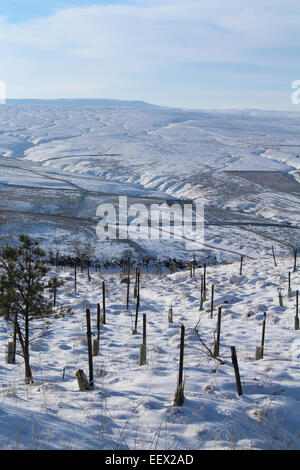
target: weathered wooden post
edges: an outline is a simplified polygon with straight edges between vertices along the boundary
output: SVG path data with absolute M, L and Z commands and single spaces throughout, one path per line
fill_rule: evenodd
M 211 318 L 213 318 L 214 302 L 214 286 L 215 288 L 214 284 L 212 284 L 211 289 L 211 304 L 210 308 Z
M 272 246 L 272 251 L 274 263 L 274 266 L 277 267 L 277 265 L 275 253 L 273 245 Z
M 18 315 L 17 311 L 15 311 L 14 316 L 14 325 L 13 334 L 14 352 L 14 363 L 15 361 L 16 354 L 17 336 L 17 325 Z
M 128 265 L 127 285 L 127 290 L 126 303 L 126 307 L 127 311 L 129 309 L 130 293 L 130 269 Z
M 182 406 L 184 402 L 184 386 L 183 377 L 184 355 L 184 348 L 185 328 L 183 324 L 181 327 L 180 354 L 179 369 L 178 381 L 178 384 L 174 399 L 174 406 Z
M 262 337 L 261 342 L 261 346 L 257 347 L 256 348 L 256 354 L 255 359 L 258 360 L 263 359 L 264 351 L 265 334 L 266 316 L 266 312 L 264 312 L 263 317 Z
M 291 298 L 292 296 L 291 280 L 291 272 L 289 272 L 288 275 L 288 297 Z
M 206 299 L 206 263 L 204 263 L 204 267 L 203 280 L 203 301 L 207 300 Z
M 201 285 L 200 300 L 199 311 L 202 311 L 203 310 L 204 296 L 204 288 L 203 275 L 201 275 Z
M 54 278 L 53 293 L 53 306 L 56 307 L 57 289 L 57 283 L 55 282 L 56 280 L 56 278 Z
M 105 295 L 106 297 L 105 286 L 105 281 L 103 281 L 102 284 L 102 323 L 105 324 L 106 322 L 106 300 Z
M 141 275 L 140 271 L 140 267 L 139 267 L 138 271 L 138 275 L 137 282 L 138 280 L 137 289 L 137 297 L 138 307 L 140 304 L 140 273 Z
M 217 337 L 215 341 L 214 342 L 214 356 L 215 358 L 219 356 L 220 343 L 221 327 L 221 317 L 222 307 L 218 307 L 217 327 Z
M 133 331 L 133 333 L 131 334 L 136 335 L 137 333 L 138 316 L 139 310 L 139 290 L 138 288 L 137 293 L 136 306 L 135 323 Z
M 296 308 L 295 325 L 295 330 L 299 330 L 299 305 L 298 300 L 299 296 L 299 292 L 297 289 L 296 294 Z
M 74 264 L 74 286 L 75 296 L 77 293 L 77 270 L 76 261 Z
M 146 314 L 143 314 L 143 341 L 141 345 L 140 346 L 140 366 L 145 365 L 146 363 Z
M 172 306 L 171 306 L 168 311 L 168 323 L 171 324 L 173 323 L 173 310 Z
M 101 319 L 101 312 L 100 305 L 98 302 L 97 307 L 97 338 L 93 340 L 93 356 L 97 356 L 99 353 L 100 337 Z
M 83 370 L 80 369 L 76 371 L 76 375 L 78 383 L 79 389 L 81 391 L 86 391 L 90 390 L 89 384 L 86 376 Z
M 282 307 L 283 307 L 283 288 L 279 287 L 277 289 L 279 297 L 279 306 Z
M 92 340 L 91 324 L 90 317 L 90 310 L 88 307 L 86 310 L 87 331 L 87 333 L 88 351 L 89 367 L 89 385 L 90 389 L 94 389 L 93 376 L 93 369 Z
M 293 249 L 294 257 L 294 263 L 293 272 L 296 272 L 297 270 L 297 248 L 295 248 Z
M 135 278 L 134 293 L 134 299 L 138 298 L 137 297 L 137 281 L 138 273 L 138 269 L 136 266 L 135 271 Z
M 99 302 L 97 305 L 97 338 L 99 341 L 100 337 L 101 321 L 101 308 Z
M 147 337 L 147 318 L 146 314 L 143 314 L 143 343 L 146 347 Z
M 193 264 L 191 260 L 190 263 L 190 278 L 193 278 Z
M 239 370 L 238 362 L 236 352 L 236 350 L 234 346 L 231 347 L 232 363 L 234 368 L 236 381 L 238 396 L 242 396 L 243 395 L 240 377 Z
M 242 276 L 243 263 L 244 257 L 245 256 L 241 255 L 240 262 L 240 276 Z

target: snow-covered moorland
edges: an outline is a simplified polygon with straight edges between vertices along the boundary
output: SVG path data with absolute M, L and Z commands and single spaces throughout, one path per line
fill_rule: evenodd
M 72 307 L 73 315 L 43 321 L 43 335 L 31 343 L 31 356 L 34 384 L 24 385 L 24 361 L 19 355 L 15 364 L 6 364 L 6 349 L 11 333 L 4 319 L 0 318 L 0 449 L 298 449 L 300 444 L 299 387 L 299 332 L 294 329 L 295 293 L 299 288 L 299 270 L 291 273 L 292 297 L 287 296 L 287 278 L 293 267 L 292 248 L 299 247 L 299 172 L 299 114 L 255 111 L 194 111 L 156 107 L 141 103 L 111 104 L 9 104 L 0 108 L 0 246 L 14 242 L 20 233 L 26 233 L 39 240 L 44 249 L 69 255 L 75 240 L 91 240 L 95 251 L 93 256 L 102 263 L 130 253 L 132 258 L 180 259 L 187 261 L 194 255 L 207 265 L 207 300 L 199 311 L 202 266 L 192 279 L 188 270 L 159 274 L 142 271 L 140 308 L 137 335 L 132 334 L 135 311 L 132 286 L 130 308 L 126 310 L 126 286 L 119 272 L 106 270 L 97 273 L 92 269 L 90 283 L 86 273 L 78 273 L 78 290 L 75 296 L 73 269 L 66 268 L 51 272 L 66 281 L 57 296 L 58 306 Z M 117 204 L 119 195 L 127 195 L 131 202 L 155 203 L 192 201 L 205 203 L 205 243 L 189 252 L 183 242 L 175 240 L 153 240 L 99 241 L 96 235 L 96 209 L 102 203 Z M 87 340 L 85 310 L 91 308 L 93 335 L 96 331 L 96 306 L 101 301 L 103 279 L 107 290 L 107 323 L 101 327 L 99 355 L 94 357 L 95 390 L 79 393 L 75 372 L 81 368 L 88 374 Z M 185 399 L 183 407 L 173 407 L 178 373 L 180 330 L 182 323 L 186 327 L 184 365 Z M 231 358 L 230 346 L 236 346 L 244 395 L 238 398 Z M 139 354 L 142 332 L 142 314 L 147 314 L 147 364 L 139 367 Z M 218 306 L 222 306 L 221 337 L 219 360 L 212 357 Z M 255 361 L 255 350 L 260 344 L 264 311 L 266 316 L 265 358 Z M 215 288 L 214 316 L 210 312 L 210 294 L 212 284 Z M 283 308 L 278 303 L 278 287 L 283 287 Z M 173 324 L 168 324 L 168 309 L 173 306 Z M 244 255 L 243 275 L 240 275 L 240 255 Z M 272 247 L 275 251 L 278 265 L 273 264 Z
M 119 257 L 125 249 L 132 248 L 132 243 L 97 243 L 95 213 L 100 203 L 117 203 L 118 195 L 127 195 L 132 202 L 197 201 L 205 203 L 205 249 L 198 248 L 196 255 L 203 256 L 210 250 L 220 259 L 237 257 L 240 253 L 256 256 L 269 255 L 273 243 L 278 252 L 299 244 L 299 136 L 300 122 L 298 113 L 270 112 L 253 110 L 237 111 L 196 111 L 151 106 L 141 103 L 127 103 L 123 106 L 109 102 L 78 105 L 67 102 L 48 104 L 25 104 L 11 103 L 0 107 L 0 216 L 1 227 L 0 243 L 6 243 L 8 238 L 25 231 L 40 240 L 43 247 L 68 252 L 73 239 L 78 236 L 93 239 L 98 258 Z M 190 256 L 180 242 L 149 243 L 137 240 L 135 244 L 145 255 L 183 258 Z
M 274 267 L 272 258 L 261 260 L 245 260 L 241 277 L 239 263 L 207 266 L 207 296 L 203 310 L 199 312 L 200 279 L 203 269 L 197 269 L 193 279 L 188 271 L 159 275 L 142 273 L 140 306 L 137 335 L 132 334 L 135 312 L 132 283 L 129 310 L 126 310 L 126 284 L 120 282 L 123 276 L 119 273 L 109 274 L 91 272 L 92 280 L 88 282 L 86 273 L 78 273 L 78 293 L 74 294 L 73 269 L 60 270 L 58 275 L 66 281 L 58 295 L 58 305 L 71 306 L 74 313 L 66 317 L 42 321 L 44 325 L 43 336 L 31 344 L 31 361 L 35 384 L 24 385 L 24 362 L 19 356 L 15 365 L 6 364 L 4 354 L 9 337 L 5 321 L 1 320 L 0 332 L 2 357 L 0 368 L 0 448 L 5 449 L 198 449 L 297 449 L 300 443 L 300 416 L 298 411 L 300 370 L 299 365 L 299 331 L 294 331 L 295 301 L 295 289 L 299 287 L 299 272 L 292 273 L 292 298 L 287 297 L 288 272 L 293 270 L 293 258 L 277 258 L 278 266 Z M 96 335 L 96 307 L 102 296 L 102 279 L 106 282 L 106 324 L 101 326 L 99 355 L 94 357 L 94 391 L 79 392 L 75 371 L 82 368 L 88 376 L 88 364 L 85 310 L 88 305 L 91 309 L 93 335 Z M 186 327 L 184 368 L 185 400 L 183 407 L 173 407 L 178 374 L 180 331 L 182 323 Z M 224 364 L 211 357 L 207 349 L 213 350 L 218 306 L 222 306 L 220 357 Z M 238 398 L 231 358 L 230 346 L 236 347 L 244 396 Z M 139 367 L 139 350 L 142 339 L 142 314 L 147 314 L 147 364 Z M 263 312 L 267 313 L 264 356 L 263 360 L 255 360 L 255 351 L 261 340 Z M 215 285 L 214 316 L 210 315 L 210 292 L 212 283 Z M 284 287 L 283 307 L 279 307 L 277 286 Z M 168 309 L 173 306 L 173 324 L 168 324 Z

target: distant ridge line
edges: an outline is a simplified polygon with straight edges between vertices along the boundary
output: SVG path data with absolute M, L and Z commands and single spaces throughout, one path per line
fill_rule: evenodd
M 7 99 L 6 102 L 8 104 L 54 104 L 77 105 L 100 106 L 117 106 L 124 107 L 128 106 L 141 107 L 157 107 L 154 105 L 141 100 L 128 100 L 106 99 L 87 99 L 83 98 L 73 99 L 65 99 Z

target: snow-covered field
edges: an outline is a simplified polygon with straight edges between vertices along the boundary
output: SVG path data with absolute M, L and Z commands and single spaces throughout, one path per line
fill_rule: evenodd
M 188 271 L 164 275 L 142 273 L 138 335 L 131 335 L 136 302 L 131 300 L 129 312 L 125 309 L 126 286 L 116 272 L 92 273 L 91 283 L 87 282 L 86 273 L 78 275 L 78 294 L 74 295 L 72 270 L 58 272 L 66 281 L 58 296 L 59 305 L 72 307 L 74 315 L 44 322 L 44 336 L 33 343 L 31 352 L 35 384 L 23 386 L 23 361 L 19 356 L 15 365 L 7 365 L 4 354 L 10 334 L 3 319 L 0 323 L 0 448 L 47 449 L 300 449 L 299 386 L 299 332 L 294 330 L 295 290 L 299 288 L 299 271 L 292 274 L 293 298 L 287 298 L 287 277 L 292 265 L 292 247 L 300 247 L 300 159 L 300 116 L 296 113 L 253 111 L 192 111 L 129 103 L 125 105 L 25 104 L 9 104 L 0 107 L 0 245 L 13 242 L 19 233 L 27 233 L 40 241 L 43 248 L 69 254 L 74 239 L 92 239 L 97 259 L 118 258 L 128 249 L 134 257 L 174 258 L 188 260 L 193 256 L 208 263 L 208 295 L 203 311 L 199 311 L 201 269 L 197 269 L 195 279 L 190 279 Z M 102 203 L 117 204 L 119 196 L 125 196 L 133 203 L 205 202 L 205 243 L 189 252 L 184 241 L 156 240 L 99 241 L 96 235 L 96 209 Z M 95 391 L 79 393 L 75 373 L 80 368 L 88 372 L 85 309 L 90 305 L 94 334 L 97 303 L 101 301 L 101 285 L 104 278 L 107 286 L 107 323 L 101 330 L 100 355 L 94 358 Z M 177 381 L 181 323 L 186 326 L 185 373 L 185 402 L 183 407 L 172 407 Z M 213 346 L 217 308 L 222 304 L 221 364 L 210 356 L 195 331 L 196 324 L 201 339 L 210 350 Z M 147 314 L 147 364 L 139 367 L 139 348 L 141 341 L 141 315 Z M 236 346 L 244 395 L 238 398 L 229 347 Z M 255 347 L 260 346 L 263 312 L 267 312 L 265 355 L 263 360 L 255 361 Z M 215 284 L 215 318 L 210 318 L 210 288 Z M 278 286 L 284 287 L 284 307 L 278 307 Z M 243 276 L 239 276 L 239 255 L 246 255 Z M 174 324 L 168 324 L 168 308 L 173 305 Z M 278 268 L 272 262 L 272 245 L 278 258 Z
M 2 357 L 0 369 L 0 448 L 5 449 L 110 449 L 118 450 L 157 449 L 299 449 L 300 440 L 299 385 L 300 377 L 299 358 L 300 332 L 294 330 L 295 302 L 295 289 L 299 287 L 300 273 L 292 273 L 293 298 L 287 296 L 287 275 L 292 267 L 292 257 L 278 259 L 278 268 L 274 267 L 272 259 L 245 261 L 243 277 L 239 275 L 239 263 L 209 266 L 207 272 L 208 294 L 203 311 L 199 311 L 200 279 L 202 269 L 196 270 L 196 277 L 191 280 L 188 270 L 162 276 L 144 273 L 141 277 L 141 300 L 137 335 L 131 335 L 136 307 L 132 292 L 129 311 L 126 310 L 126 285 L 119 282 L 123 278 L 119 273 L 109 274 L 92 273 L 92 280 L 88 284 L 86 273 L 79 275 L 79 289 L 75 297 L 72 271 L 66 269 L 59 274 L 66 280 L 59 294 L 59 304 L 73 307 L 74 315 L 42 322 L 45 326 L 43 336 L 32 344 L 31 357 L 35 384 L 23 385 L 24 368 L 22 359 L 18 357 L 16 365 L 5 364 L 4 354 L 9 335 L 2 320 L 0 332 Z M 100 354 L 94 358 L 95 391 L 79 392 L 75 372 L 79 368 L 88 373 L 85 307 L 90 306 L 92 315 L 92 330 L 96 335 L 96 304 L 101 301 L 101 282 L 106 280 L 107 296 L 106 324 L 102 326 L 100 337 Z M 173 399 L 177 384 L 181 323 L 186 327 L 184 372 L 185 386 L 185 401 L 183 407 L 173 407 Z M 220 358 L 225 362 L 223 366 L 209 355 L 195 332 L 196 324 L 202 341 L 212 350 L 217 321 L 216 316 L 218 306 L 222 306 Z M 238 398 L 231 358 L 230 346 L 236 346 L 244 395 Z M 139 347 L 142 340 L 142 316 L 147 314 L 147 364 L 139 367 Z M 264 359 L 255 361 L 255 350 L 261 340 L 263 312 L 267 313 Z M 215 286 L 214 318 L 210 314 L 210 289 L 213 282 Z M 277 288 L 280 284 L 284 289 L 284 307 L 279 307 Z M 168 308 L 173 305 L 173 324 L 168 324 Z
M 299 244 L 299 187 L 300 119 L 298 113 L 270 112 L 253 110 L 237 111 L 194 111 L 128 103 L 124 106 L 112 105 L 109 101 L 108 105 L 43 104 L 9 104 L 0 107 L 0 204 L 1 242 L 6 243 L 7 237 L 21 232 L 24 227 L 41 240 L 46 248 L 52 239 L 52 248 L 68 251 L 73 238 L 78 235 L 92 237 L 99 257 L 110 256 L 110 249 L 97 240 L 95 216 L 98 205 L 102 203 L 117 203 L 117 195 L 127 195 L 136 202 L 140 197 L 149 201 L 188 200 L 204 202 L 206 223 L 204 252 L 200 247 L 196 254 L 201 256 L 210 250 L 221 259 L 242 253 L 255 256 L 269 255 L 272 243 L 280 251 Z M 182 259 L 189 255 L 182 243 L 166 242 L 159 248 L 156 243 L 140 242 L 141 250 L 154 256 L 167 257 L 169 253 Z M 114 255 L 123 253 L 124 245 L 115 243 Z

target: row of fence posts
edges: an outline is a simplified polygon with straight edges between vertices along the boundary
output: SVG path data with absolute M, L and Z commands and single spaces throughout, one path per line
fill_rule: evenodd
M 97 336 L 92 345 L 92 338 L 90 309 L 86 308 L 86 323 L 88 350 L 89 376 L 89 381 L 82 370 L 78 370 L 76 373 L 80 390 L 94 390 L 93 357 L 99 354 L 100 335 L 101 323 L 106 324 L 106 303 L 105 280 L 102 283 L 102 317 L 100 303 L 97 304 Z M 184 387 L 183 374 L 184 352 L 185 328 L 183 324 L 181 327 L 180 350 L 178 382 L 174 400 L 174 406 L 181 406 L 184 402 Z M 136 300 L 136 313 L 133 334 L 137 334 L 137 330 L 140 301 L 140 267 L 138 266 L 135 271 L 134 297 Z M 213 354 L 215 358 L 219 356 L 220 349 L 221 323 L 222 307 L 218 307 L 216 338 L 214 342 L 214 350 Z M 232 362 L 235 373 L 237 389 L 239 397 L 243 394 L 242 389 L 237 358 L 235 347 L 231 347 Z M 146 321 L 146 314 L 143 314 L 143 340 L 140 346 L 140 365 L 146 365 L 146 336 L 147 332 Z M 16 319 L 15 317 L 14 328 L 14 335 L 13 342 L 8 343 L 7 363 L 15 363 L 16 349 Z M 266 312 L 264 312 L 263 319 L 261 345 L 256 347 L 256 352 L 255 359 L 259 360 L 263 358 L 265 337 L 266 319 Z M 200 305 L 199 310 L 203 310 L 203 304 L 206 299 L 206 274 L 207 267 L 204 263 L 201 279 L 201 288 Z M 130 297 L 130 261 L 128 261 L 127 268 L 127 287 L 126 308 L 129 309 Z M 296 294 L 296 304 L 295 329 L 299 331 L 299 292 L 297 289 Z M 211 318 L 213 318 L 214 304 L 214 295 L 215 287 L 212 283 L 211 290 L 211 299 L 210 308 Z M 288 274 L 288 296 L 292 297 L 291 276 L 290 271 Z M 195 256 L 190 267 L 190 277 L 195 278 Z M 74 270 L 74 285 L 75 295 L 77 292 L 77 268 L 75 263 Z M 168 312 L 168 322 L 173 323 L 173 309 L 172 305 Z M 297 249 L 294 249 L 294 264 L 293 271 L 297 271 Z M 283 306 L 282 288 L 278 288 L 279 298 L 279 305 Z M 242 254 L 240 262 L 240 275 L 242 275 L 244 257 Z M 275 268 L 277 264 L 274 248 L 272 245 L 272 252 Z M 88 277 L 90 281 L 89 265 L 88 263 Z

